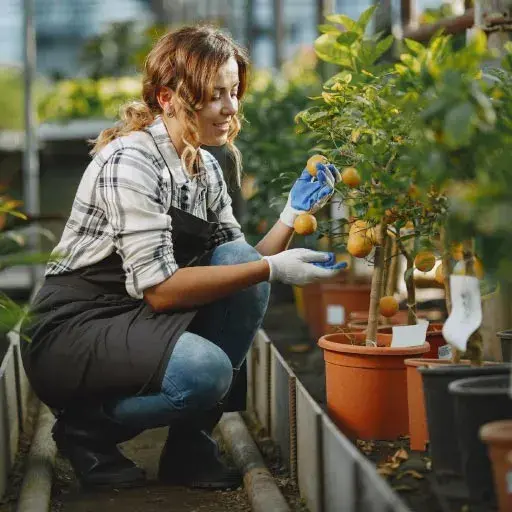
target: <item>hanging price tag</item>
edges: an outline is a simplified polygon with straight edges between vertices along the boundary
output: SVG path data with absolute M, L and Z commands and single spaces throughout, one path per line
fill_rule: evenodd
M 482 321 L 482 312 L 479 282 L 476 277 L 466 276 L 450 275 L 450 285 L 452 304 L 452 310 L 450 315 L 444 325 L 442 333 L 446 341 L 459 350 L 465 352 L 467 345 L 468 338 L 478 329 Z

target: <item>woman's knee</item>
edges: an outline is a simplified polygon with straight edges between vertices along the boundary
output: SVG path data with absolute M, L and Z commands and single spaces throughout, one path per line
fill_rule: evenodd
M 214 407 L 227 393 L 231 384 L 233 369 L 229 358 L 223 350 L 211 342 L 193 333 L 185 332 L 179 339 L 170 360 L 163 384 L 163 390 L 174 402 L 178 401 L 182 408 L 194 410 L 208 409 Z
M 211 261 L 211 265 L 228 265 L 258 261 L 262 258 L 256 249 L 246 242 L 235 240 L 221 245 L 215 248 Z

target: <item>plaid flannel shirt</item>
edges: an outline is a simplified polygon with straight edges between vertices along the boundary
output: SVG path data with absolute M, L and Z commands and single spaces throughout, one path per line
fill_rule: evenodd
M 49 262 L 45 275 L 63 274 L 99 262 L 115 251 L 121 256 L 126 277 L 126 290 L 133 298 L 142 298 L 144 289 L 164 281 L 178 269 L 173 253 L 172 232 L 172 219 L 168 213 L 171 204 L 206 221 L 208 212 L 212 211 L 221 226 L 209 241 L 209 249 L 235 239 L 244 240 L 240 225 L 234 217 L 222 171 L 216 159 L 204 149 L 200 150 L 201 162 L 198 174 L 192 178 L 185 172 L 160 116 L 146 130 L 133 133 L 113 140 L 95 156 L 84 172 L 75 197 L 70 215 L 58 244 L 52 252 L 58 260 Z

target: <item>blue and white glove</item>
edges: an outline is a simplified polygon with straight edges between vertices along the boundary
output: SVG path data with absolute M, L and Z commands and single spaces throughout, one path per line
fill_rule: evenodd
M 301 286 L 314 282 L 330 279 L 339 274 L 342 268 L 346 266 L 345 262 L 335 263 L 334 253 L 329 253 L 311 250 L 303 248 L 296 248 L 283 251 L 277 254 L 263 257 L 268 263 L 270 268 L 269 281 L 279 281 L 286 284 Z
M 280 220 L 287 226 L 292 227 L 297 216 L 303 213 L 309 213 L 314 214 L 326 204 L 334 193 L 335 184 L 341 181 L 341 176 L 336 167 L 332 164 L 325 165 L 320 163 L 317 166 L 317 177 L 312 177 L 306 168 L 294 184 L 288 196 L 287 204 L 280 215 Z

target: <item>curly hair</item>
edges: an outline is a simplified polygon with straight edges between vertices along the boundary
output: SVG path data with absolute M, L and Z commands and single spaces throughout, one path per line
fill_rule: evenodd
M 214 27 L 204 25 L 200 26 L 186 26 L 166 34 L 158 40 L 146 58 L 144 66 L 142 89 L 142 101 L 134 101 L 122 106 L 120 110 L 120 121 L 113 127 L 103 130 L 93 142 L 94 146 L 90 154 L 95 154 L 113 140 L 134 131 L 142 130 L 153 122 L 156 117 L 163 113 L 157 98 L 160 88 L 165 86 L 173 90 L 184 117 L 184 131 L 183 140 L 185 147 L 181 159 L 185 168 L 191 173 L 198 156 L 199 139 L 196 112 L 201 109 L 213 92 L 215 78 L 220 67 L 233 57 L 238 62 L 239 84 L 237 95 L 240 101 L 244 95 L 247 87 L 249 60 L 245 49 L 238 45 L 231 37 Z M 227 145 L 235 160 L 237 171 L 237 180 L 240 184 L 241 154 L 233 143 L 241 128 L 240 115 L 235 115 L 232 119 L 228 135 Z

